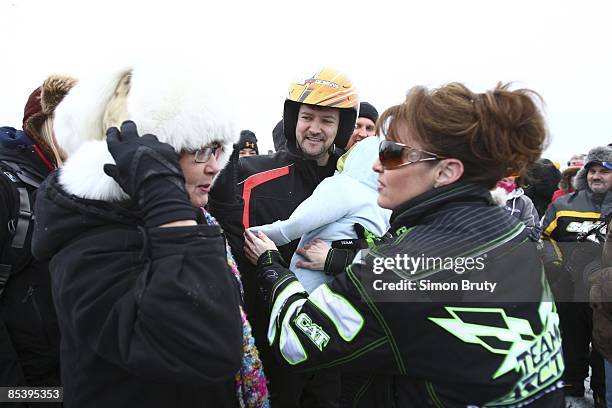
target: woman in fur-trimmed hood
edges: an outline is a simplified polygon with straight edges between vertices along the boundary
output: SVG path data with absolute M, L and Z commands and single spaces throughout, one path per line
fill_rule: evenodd
M 73 88 L 77 81 L 76 79 L 66 76 L 58 75 L 52 75 L 45 80 L 42 86 L 36 89 L 30 96 L 24 109 L 23 130 L 29 135 L 45 157 L 41 157 L 50 168 L 56 168 L 62 165 L 63 160 L 65 160 L 65 154 L 57 144 L 53 134 L 53 119 L 55 109 L 69 91 Z
M 241 303 L 241 279 L 217 222 L 203 209 L 216 176 L 227 161 L 237 137 L 218 90 L 213 89 L 213 84 L 173 68 L 144 65 L 111 70 L 80 81 L 56 109 L 54 129 L 57 142 L 70 159 L 41 186 L 36 205 L 38 217 L 33 243 L 33 252 L 39 259 L 50 259 L 54 296 L 62 338 L 61 343 L 65 407 L 98 407 L 119 406 L 142 407 L 259 407 L 268 405 L 265 377 Z

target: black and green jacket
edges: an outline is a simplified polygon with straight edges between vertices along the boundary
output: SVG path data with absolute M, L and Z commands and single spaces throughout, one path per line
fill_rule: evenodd
M 537 248 L 522 224 L 503 209 L 491 203 L 488 190 L 474 185 L 456 184 L 428 192 L 398 207 L 392 215 L 390 233 L 375 242 L 358 263 L 354 263 L 327 285 L 323 285 L 308 295 L 277 252 L 269 251 L 260 256 L 258 267 L 259 281 L 270 308 L 269 341 L 283 365 L 297 371 L 331 369 L 343 372 L 343 384 L 350 384 L 350 389 L 343 389 L 344 406 L 373 407 L 563 406 L 563 398 L 560 381 L 563 370 L 558 316 L 545 279 Z M 497 283 L 493 291 L 464 288 L 463 280 L 469 283 Z M 420 266 L 409 268 L 402 261 L 407 257 L 422 259 Z M 380 259 L 399 259 L 394 265 L 381 263 Z M 393 283 L 402 290 L 388 289 Z M 377 290 L 384 282 L 388 290 Z M 433 284 L 446 284 L 441 288 L 432 288 Z M 407 289 L 408 284 L 420 289 Z M 353 374 L 360 381 L 350 379 Z

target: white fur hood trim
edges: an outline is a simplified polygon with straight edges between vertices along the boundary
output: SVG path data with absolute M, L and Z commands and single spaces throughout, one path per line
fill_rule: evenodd
M 494 203 L 499 206 L 505 206 L 508 199 L 509 194 L 506 191 L 506 190 L 500 187 L 496 187 L 492 190 L 491 191 L 491 195 Z
M 66 152 L 69 157 L 60 173 L 60 182 L 67 192 L 83 198 L 113 201 L 124 199 L 126 195 L 117 184 L 103 172 L 103 164 L 115 162 L 106 147 L 103 119 L 105 110 L 120 81 L 127 73 L 131 73 L 131 85 L 127 100 L 126 118 L 136 122 L 140 136 L 149 133 L 156 135 L 160 140 L 169 144 L 179 153 L 184 150 L 195 150 L 214 142 L 220 142 L 225 150 L 219 160 L 219 168 L 224 168 L 232 151 L 232 145 L 239 139 L 239 133 L 235 129 L 228 90 L 214 80 L 218 77 L 195 67 L 181 69 L 151 63 L 135 66 L 121 67 L 104 71 L 88 78 L 84 76 L 59 105 L 55 112 L 54 129 L 58 143 Z
M 492 200 L 493 198 L 494 203 L 500 206 L 506 206 L 507 201 L 524 195 L 524 191 L 522 188 L 518 187 L 509 193 L 504 189 L 500 187 L 495 187 L 491 192 Z
M 129 197 L 113 179 L 104 173 L 103 168 L 104 164 L 109 163 L 114 163 L 114 160 L 107 148 L 106 141 L 90 141 L 83 145 L 65 164 L 59 171 L 59 182 L 66 191 L 79 197 L 83 198 L 113 202 L 125 200 Z

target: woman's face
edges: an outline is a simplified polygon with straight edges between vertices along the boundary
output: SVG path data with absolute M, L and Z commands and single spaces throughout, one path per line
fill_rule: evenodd
M 389 170 L 384 169 L 379 159 L 377 159 L 372 169 L 379 174 L 378 179 L 378 205 L 383 208 L 389 209 L 393 209 L 409 200 L 434 188 L 434 173 L 437 161 L 425 161 L 417 162 L 397 168 Z M 412 135 L 406 126 L 401 125 L 397 127 L 400 133 L 399 138 L 400 142 L 406 145 L 414 148 L 427 150 Z M 405 156 L 407 149 L 402 152 L 405 163 L 406 161 Z
M 195 160 L 195 153 L 186 152 L 181 154 L 179 162 L 185 178 L 185 186 L 190 198 L 191 204 L 196 208 L 205 206 L 208 201 L 208 194 L 212 186 L 212 182 L 214 177 L 220 170 L 215 154 L 211 154 L 209 159 L 204 163 L 197 163 Z

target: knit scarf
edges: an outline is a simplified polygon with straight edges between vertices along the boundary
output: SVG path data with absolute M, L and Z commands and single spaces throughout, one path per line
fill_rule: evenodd
M 242 322 L 243 342 L 243 354 L 242 365 L 235 377 L 236 390 L 237 398 L 241 408 L 269 408 L 268 391 L 265 376 L 252 333 L 251 327 L 244 310 L 240 305 L 240 313 Z M 238 282 L 242 298 L 244 297 L 243 288 L 239 271 L 228 244 L 226 244 L 226 249 L 227 261 L 231 271 Z M 203 214 L 208 225 L 219 225 L 214 217 L 202 208 Z

